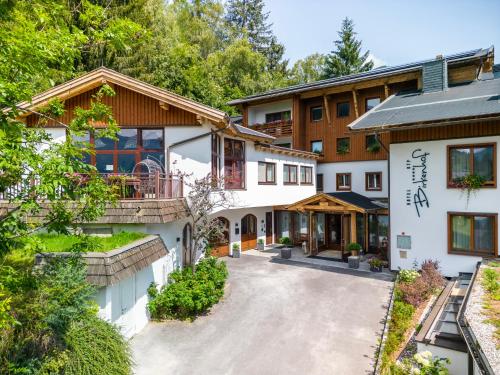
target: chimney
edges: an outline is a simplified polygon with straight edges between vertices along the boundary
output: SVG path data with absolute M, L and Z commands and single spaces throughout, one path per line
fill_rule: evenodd
M 423 88 L 423 92 L 432 92 L 445 91 L 448 87 L 448 83 L 447 62 L 443 55 L 437 55 L 435 60 L 426 62 L 423 65 L 422 76 Z

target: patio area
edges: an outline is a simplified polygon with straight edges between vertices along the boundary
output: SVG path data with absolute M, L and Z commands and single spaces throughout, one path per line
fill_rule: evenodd
M 291 249 L 291 258 L 287 259 L 281 258 L 280 251 L 281 246 L 277 245 L 272 245 L 270 246 L 266 246 L 263 251 L 253 250 L 245 251 L 245 254 L 257 256 L 266 257 L 275 262 L 295 262 L 303 264 L 317 266 L 321 268 L 330 268 L 343 269 L 355 272 L 357 271 L 369 273 L 375 277 L 378 276 L 383 279 L 392 279 L 394 275 L 388 268 L 383 268 L 382 272 L 371 272 L 367 257 L 360 256 L 360 261 L 359 268 L 355 269 L 349 267 L 348 263 L 339 260 L 335 260 L 330 255 L 332 254 L 325 254 L 326 256 L 322 256 L 322 251 L 316 256 L 310 256 L 309 254 L 305 254 L 302 248 L 297 246 Z

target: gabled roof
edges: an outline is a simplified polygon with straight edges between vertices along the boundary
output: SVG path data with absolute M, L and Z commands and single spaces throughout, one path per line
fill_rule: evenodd
M 353 192 L 337 192 L 333 193 L 318 193 L 308 198 L 299 201 L 285 207 L 288 210 L 299 210 L 306 209 L 313 210 L 317 208 L 323 211 L 336 211 L 334 208 L 340 207 L 342 210 L 359 212 L 361 213 L 374 212 L 378 210 L 385 210 L 385 208 L 375 203 L 369 198 Z M 334 204 L 334 206 L 328 205 L 329 202 Z M 322 201 L 325 205 L 321 205 Z M 317 207 L 313 205 L 318 204 Z
M 344 76 L 327 79 L 309 83 L 290 86 L 261 93 L 230 101 L 228 105 L 237 105 L 265 99 L 275 98 L 300 93 L 311 90 L 320 89 L 324 89 L 337 86 L 364 81 L 377 78 L 381 78 L 403 73 L 408 73 L 421 70 L 425 63 L 436 60 L 434 59 L 425 60 L 391 67 L 383 67 L 371 70 L 367 72 L 352 74 Z M 450 55 L 445 57 L 449 65 L 461 63 L 471 60 L 477 60 L 487 57 L 493 53 L 493 47 L 485 49 L 477 49 Z
M 475 81 L 471 83 L 448 88 L 447 90 L 443 91 L 425 93 L 421 91 L 403 92 L 392 96 L 351 123 L 349 127 L 351 131 L 382 130 L 401 128 L 405 128 L 413 126 L 437 124 L 441 122 L 449 123 L 454 121 L 471 119 L 476 120 L 487 118 L 500 117 L 500 78 L 481 81 Z
M 195 114 L 216 124 L 224 123 L 228 120 L 228 116 L 224 112 L 186 98 L 182 96 L 154 86 L 104 67 L 101 67 L 86 74 L 56 86 L 46 91 L 34 96 L 30 102 L 23 102 L 18 105 L 18 109 L 29 111 L 40 107 L 46 104 L 50 100 L 57 97 L 63 100 L 73 97 L 81 93 L 100 86 L 105 83 L 110 83 L 115 84 L 136 92 L 158 100 L 168 105 L 171 105 Z

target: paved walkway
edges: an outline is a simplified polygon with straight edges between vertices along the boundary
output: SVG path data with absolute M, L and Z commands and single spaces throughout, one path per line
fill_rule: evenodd
M 373 276 L 369 273 L 331 268 L 318 270 L 317 266 L 294 262 L 282 263 L 269 257 L 244 254 L 240 259 L 225 258 L 230 272 L 229 284 L 225 298 L 206 316 L 199 318 L 192 323 L 182 322 L 151 323 L 131 341 L 138 374 L 260 374 L 309 374 L 368 374 L 372 372 L 374 354 L 383 324 L 392 283 Z

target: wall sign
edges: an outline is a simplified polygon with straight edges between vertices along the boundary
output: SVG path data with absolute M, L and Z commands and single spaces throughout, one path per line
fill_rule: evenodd
M 406 168 L 409 172 L 411 185 L 406 191 L 406 206 L 414 206 L 418 217 L 420 217 L 423 209 L 431 207 L 427 194 L 428 182 L 428 175 L 427 164 L 430 153 L 422 151 L 422 149 L 416 149 L 411 153 L 411 157 L 406 162 Z

